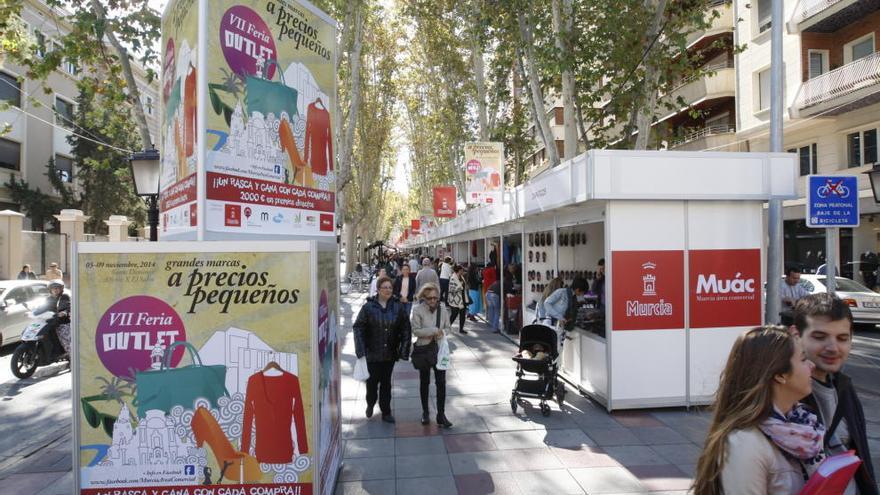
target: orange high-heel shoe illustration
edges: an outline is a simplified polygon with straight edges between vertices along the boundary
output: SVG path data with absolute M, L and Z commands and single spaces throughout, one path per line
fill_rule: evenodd
M 223 475 L 228 479 L 241 482 L 253 482 L 260 481 L 262 475 L 258 461 L 252 456 L 246 453 L 236 451 L 221 429 L 215 418 L 203 407 L 199 407 L 195 412 L 191 421 L 191 427 L 198 447 L 202 447 L 204 443 L 208 444 L 220 468 L 224 471 Z

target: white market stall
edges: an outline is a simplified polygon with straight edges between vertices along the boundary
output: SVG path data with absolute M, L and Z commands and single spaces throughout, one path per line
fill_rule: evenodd
M 587 279 L 592 288 L 601 285 L 597 263 L 604 258 L 604 318 L 577 327 L 563 349 L 563 377 L 610 409 L 618 409 L 702 404 L 710 401 L 733 340 L 745 329 L 761 324 L 763 311 L 762 282 L 765 277 L 763 204 L 770 198 L 796 197 L 796 163 L 794 154 L 622 151 L 595 150 L 575 158 L 510 191 L 502 203 L 475 209 L 437 228 L 430 236 L 419 236 L 409 242 L 411 247 L 500 237 L 519 233 L 523 249 L 522 288 L 523 322 L 532 321 L 540 293 L 552 277 L 561 276 L 568 285 L 576 276 Z

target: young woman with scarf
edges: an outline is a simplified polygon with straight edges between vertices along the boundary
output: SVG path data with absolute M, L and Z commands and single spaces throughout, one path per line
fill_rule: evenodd
M 798 340 L 782 327 L 765 326 L 752 329 L 739 337 L 732 347 L 726 367 L 722 374 L 714 406 L 714 415 L 698 465 L 693 489 L 696 495 L 718 495 L 757 494 L 780 495 L 797 494 L 822 460 L 824 427 L 815 415 L 798 402 L 811 393 L 811 372 L 814 366 L 806 357 Z

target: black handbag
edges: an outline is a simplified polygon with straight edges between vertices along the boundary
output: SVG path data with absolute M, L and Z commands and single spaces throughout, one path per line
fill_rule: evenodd
M 415 369 L 420 370 L 429 370 L 437 364 L 437 360 L 439 349 L 436 340 L 432 340 L 429 344 L 420 346 L 414 344 L 410 359 Z M 438 306 L 436 322 L 437 328 L 440 328 L 442 308 Z

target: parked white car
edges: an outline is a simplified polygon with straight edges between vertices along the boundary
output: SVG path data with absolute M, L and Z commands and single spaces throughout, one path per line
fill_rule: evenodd
M 31 310 L 35 309 L 44 303 L 47 296 L 49 297 L 48 282 L 41 280 L 6 280 L 0 282 L 0 345 L 8 345 L 19 341 L 22 332 L 29 323 L 37 320 L 31 315 Z
M 836 295 L 849 305 L 854 319 L 854 323 L 862 325 L 873 325 L 880 324 L 880 295 L 861 284 L 850 279 L 836 276 Z M 799 282 L 811 293 L 823 293 L 828 291 L 825 283 L 827 279 L 826 275 L 802 274 Z

